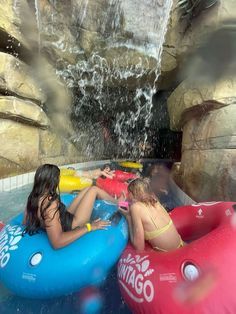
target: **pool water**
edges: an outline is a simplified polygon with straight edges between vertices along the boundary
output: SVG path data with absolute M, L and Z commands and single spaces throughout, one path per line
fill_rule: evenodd
M 14 296 L 0 284 L 0 313 L 3 314 L 56 314 L 72 313 L 87 314 L 107 314 L 111 313 L 120 314 L 127 314 L 131 313 L 121 297 L 116 277 L 116 267 L 114 267 L 102 286 L 97 290 L 97 294 L 99 297 L 101 307 L 99 311 L 86 310 L 85 306 L 89 298 L 94 295 L 93 292 L 81 292 L 59 298 L 47 300 L 37 300 L 27 299 L 15 296 Z M 0 192 L 0 221 L 6 222 L 17 214 L 25 209 L 28 196 L 32 188 L 32 184 L 13 190 L 10 192 Z M 180 205 L 172 196 L 170 192 L 163 200 L 162 204 L 168 209 L 172 209 L 172 208 Z M 96 292 L 95 294 L 95 299 L 96 299 Z
M 46 300 L 35 300 L 18 297 L 13 295 L 0 284 L 0 314 L 56 314 L 73 313 L 90 314 L 107 313 L 127 314 L 131 313 L 122 299 L 120 293 L 116 277 L 116 268 L 115 266 L 106 279 L 103 285 L 99 288 L 94 288 L 90 290 L 77 293 L 59 298 Z M 28 185 L 21 188 L 16 189 L 9 192 L 0 192 L 0 221 L 6 222 L 11 218 L 20 212 L 23 211 L 26 205 L 27 199 L 33 185 Z M 94 296 L 100 310 L 96 310 L 96 305 L 91 308 L 87 305 L 89 298 Z
M 120 294 L 118 285 L 116 279 L 116 273 L 115 268 L 107 278 L 102 287 L 100 287 L 98 291 L 102 300 L 102 307 L 100 311 L 88 310 L 89 311 L 83 310 L 86 301 L 86 297 L 83 297 L 83 290 L 82 292 L 59 298 L 45 300 L 27 299 L 11 295 L 0 285 L 0 313 L 3 314 L 65 314 L 69 313 L 78 314 L 96 314 L 100 313 L 105 314 L 111 313 L 124 314 L 129 314 L 131 313 L 122 299 Z
M 26 185 L 20 188 L 12 190 L 8 192 L 0 192 L 0 221 L 6 222 L 11 218 L 25 209 L 26 204 L 28 196 L 31 191 L 32 187 L 31 183 L 30 185 Z

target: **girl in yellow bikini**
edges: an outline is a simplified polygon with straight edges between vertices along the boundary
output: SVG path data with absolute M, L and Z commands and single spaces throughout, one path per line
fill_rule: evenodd
M 149 178 L 138 178 L 131 182 L 128 187 L 128 200 L 130 201 L 130 205 L 128 209 L 119 208 L 120 212 L 125 216 L 128 222 L 130 235 L 130 239 L 136 250 L 144 250 L 145 246 L 145 240 L 149 242 L 154 249 L 165 252 L 176 249 L 183 246 L 184 244 L 168 213 L 167 212 L 160 203 L 152 191 L 151 190 Z

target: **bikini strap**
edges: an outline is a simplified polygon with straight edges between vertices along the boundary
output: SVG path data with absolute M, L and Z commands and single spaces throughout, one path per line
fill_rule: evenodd
M 148 214 L 151 219 L 151 220 L 158 231 L 159 228 L 156 224 L 154 218 L 153 220 L 153 216 L 152 216 L 150 211 L 148 207 L 149 206 L 144 206 L 147 210 Z

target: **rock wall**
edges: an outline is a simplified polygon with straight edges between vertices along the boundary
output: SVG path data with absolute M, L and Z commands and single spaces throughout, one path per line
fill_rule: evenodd
M 47 38 L 39 33 L 36 15 L 26 1 L 7 1 L 1 0 L 0 23 L 0 136 L 0 178 L 33 170 L 39 165 L 45 162 L 60 164 L 75 162 L 82 159 L 78 151 L 69 138 L 73 133 L 70 119 L 71 105 L 71 97 L 70 92 L 63 81 L 58 78 L 55 65 L 52 60 L 63 63 L 75 61 L 74 55 L 62 47 L 55 46 L 55 38 Z M 69 32 L 64 23 L 64 33 Z M 45 3 L 41 1 L 42 8 Z
M 120 86 L 124 92 L 130 91 L 130 97 L 134 95 L 134 90 L 147 84 L 151 86 L 156 83 L 159 90 L 171 93 L 167 102 L 172 131 L 183 131 L 182 153 L 181 164 L 175 169 L 178 182 L 187 193 L 197 201 L 214 200 L 236 200 L 235 155 L 236 96 L 235 91 L 236 78 L 234 70 L 236 53 L 234 31 L 236 17 L 235 0 L 221 0 L 209 10 L 205 10 L 190 23 L 180 18 L 181 13 L 177 7 L 177 0 L 174 0 L 168 30 L 163 48 L 160 78 L 155 82 L 161 49 L 157 48 L 164 34 L 157 31 L 163 26 L 163 15 L 167 13 L 166 1 L 140 1 L 74 0 L 58 2 L 56 6 L 47 0 L 29 1 L 1 0 L 0 21 L 0 140 L 1 149 L 0 158 L 0 178 L 34 169 L 41 163 L 50 162 L 61 164 L 85 160 L 87 156 L 82 156 L 79 149 L 81 143 L 77 142 L 75 147 L 71 139 L 89 137 L 89 133 L 76 135 L 71 120 L 73 97 L 71 89 L 81 97 L 83 89 L 93 95 L 96 88 L 103 84 L 116 99 L 116 87 Z M 120 103 L 122 110 L 129 110 L 128 104 Z M 103 90 L 98 88 L 95 100 Z M 185 60 L 191 55 L 190 63 Z
M 99 0 L 76 0 L 52 2 L 44 0 L 32 1 L 28 0 L 16 1 L 1 0 L 0 22 L 0 118 L 2 122 L 0 129 L 2 135 L 1 144 L 5 143 L 0 155 L 0 177 L 6 176 L 31 170 L 46 160 L 50 160 L 56 163 L 68 163 L 89 158 L 85 155 L 80 156 L 81 139 L 90 137 L 90 132 L 81 128 L 75 131 L 76 120 L 72 126 L 71 119 L 75 96 L 86 106 L 90 106 L 90 98 L 95 97 L 91 104 L 99 102 L 100 108 L 105 101 L 109 105 L 106 95 L 98 99 L 106 88 L 112 100 L 117 98 L 117 87 L 121 87 L 119 94 L 123 94 L 123 88 L 128 95 L 127 99 L 134 96 L 136 89 L 148 84 L 153 87 L 159 65 L 161 46 L 165 29 L 165 17 L 169 15 L 170 1 L 152 0 L 148 1 L 128 0 L 115 1 Z M 105 145 L 100 144 L 93 158 L 100 158 L 104 155 Z M 125 107 L 124 111 L 129 109 L 126 102 L 116 101 L 117 105 Z M 91 121 L 86 122 L 86 126 L 93 124 L 93 115 L 90 115 Z M 102 134 L 102 126 L 98 131 Z M 81 119 L 78 114 L 75 119 Z M 92 108 L 94 112 L 99 110 Z M 76 144 L 75 148 L 71 141 Z
M 236 15 L 235 4 L 233 0 L 221 0 L 210 10 L 203 11 L 200 16 L 193 20 L 189 28 L 179 23 L 177 28 L 172 28 L 175 26 L 177 13 L 173 7 L 172 20 L 166 45 L 171 47 L 176 64 L 169 73 L 162 72 L 164 76 L 175 72 L 178 66 L 177 76 L 172 76 L 172 80 L 167 80 L 169 86 L 177 86 L 167 100 L 171 130 L 183 132 L 182 151 L 181 163 L 175 175 L 179 185 L 196 201 L 236 200 L 236 87 L 235 65 L 236 39 Z M 183 61 L 187 55 L 191 55 L 189 64 Z M 166 80 L 162 79 L 161 84 Z

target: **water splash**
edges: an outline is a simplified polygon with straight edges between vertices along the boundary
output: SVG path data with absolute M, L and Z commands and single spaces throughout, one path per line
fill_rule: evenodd
M 148 130 L 153 121 L 152 111 L 153 107 L 152 98 L 156 91 L 156 84 L 160 70 L 161 53 L 172 3 L 171 0 L 163 2 L 155 0 L 141 1 L 124 1 L 110 0 L 108 8 L 104 8 L 103 20 L 100 21 L 99 30 L 103 35 L 105 50 L 95 46 L 93 50 L 85 58 L 81 58 L 75 66 L 70 65 L 58 74 L 66 80 L 68 86 L 76 91 L 74 115 L 78 131 L 73 141 L 80 144 L 82 139 L 85 145 L 81 145 L 81 151 L 91 158 L 98 158 L 104 155 L 106 140 L 103 136 L 104 130 L 104 120 L 109 120 L 107 124 L 115 144 L 120 146 L 112 152 L 115 156 L 107 157 L 128 157 L 137 158 L 142 156 L 146 149 L 149 135 Z M 82 29 L 86 23 L 87 15 L 89 14 L 88 1 L 82 2 L 78 24 Z M 125 38 L 120 35 L 124 18 L 124 12 L 129 12 L 126 16 L 126 32 L 131 34 Z M 118 51 L 113 59 L 109 55 L 109 51 Z M 137 9 L 132 11 L 135 6 L 139 8 L 137 17 Z M 142 21 L 146 27 L 139 27 Z M 143 11 L 146 15 L 146 20 L 143 19 Z M 79 54 L 83 55 L 83 48 Z
M 56 73 L 67 85 L 72 90 L 74 97 L 74 105 L 72 117 L 77 132 L 71 139 L 81 150 L 81 154 L 93 159 L 104 157 L 126 157 L 139 158 L 147 151 L 147 147 L 150 140 L 150 130 L 156 123 L 153 118 L 153 96 L 156 92 L 156 84 L 160 70 L 161 53 L 172 3 L 172 0 L 109 0 L 102 2 L 97 2 L 95 10 L 94 1 L 85 0 L 78 2 L 63 3 L 56 0 L 52 0 L 40 7 L 41 2 L 35 0 L 30 3 L 35 16 L 34 21 L 25 25 L 25 37 L 36 42 L 31 45 L 40 53 L 45 51 L 49 53 L 56 51 L 56 60 L 51 60 L 57 68 Z M 19 2 L 14 0 L 14 8 L 17 12 Z M 71 59 L 71 55 L 76 56 L 77 63 Z M 47 42 L 50 35 L 50 46 Z
M 34 0 L 35 14 L 36 22 L 38 30 L 38 52 L 40 55 L 41 39 L 40 31 L 41 29 L 41 20 L 39 6 L 38 0 Z
M 152 98 L 156 91 L 156 84 L 159 74 L 162 49 L 171 7 L 172 0 L 163 1 L 157 0 L 108 0 L 98 13 L 93 10 L 92 1 L 84 0 L 73 5 L 70 28 L 77 37 L 77 46 L 72 46 L 66 42 L 66 38 L 61 38 L 52 44 L 61 51 L 67 51 L 76 55 L 78 60 L 76 64 L 65 63 L 57 69 L 57 75 L 66 82 L 67 86 L 73 91 L 74 99 L 74 108 L 72 118 L 77 131 L 71 140 L 78 146 L 82 154 L 94 159 L 104 157 L 126 157 L 139 158 L 145 153 L 150 136 L 149 130 L 153 123 L 153 107 Z M 38 0 L 35 0 L 35 11 L 38 29 L 40 35 L 40 14 L 38 6 Z M 52 17 L 52 23 L 47 26 L 56 30 L 56 23 L 58 19 Z M 84 34 L 90 33 L 92 37 L 91 43 L 87 38 Z M 55 8 L 59 5 L 56 0 L 52 0 Z M 83 46 L 84 35 L 87 43 Z M 99 2 L 96 8 L 99 10 Z

